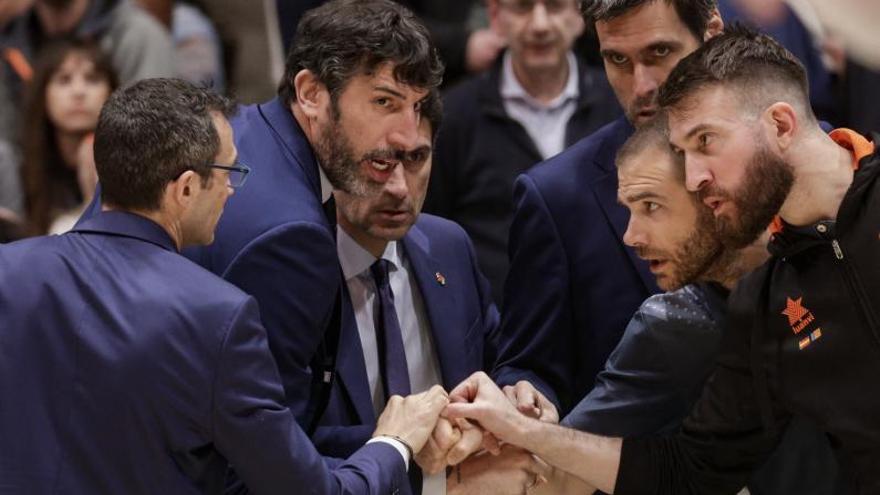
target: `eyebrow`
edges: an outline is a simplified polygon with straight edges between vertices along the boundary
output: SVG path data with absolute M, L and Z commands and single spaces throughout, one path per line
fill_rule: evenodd
M 405 99 L 405 97 L 402 93 L 391 88 L 387 86 L 381 85 L 377 85 L 379 86 L 374 86 L 374 90 L 379 91 L 385 92 L 394 96 L 401 99 Z
M 682 47 L 684 45 L 681 43 L 676 41 L 666 40 L 663 40 L 654 42 L 647 46 L 645 50 L 652 50 L 658 48 L 668 48 L 673 49 L 673 48 L 677 49 Z
M 650 44 L 639 51 L 640 53 L 653 50 L 664 47 L 672 49 L 682 49 L 683 44 L 679 42 L 670 40 L 659 40 L 661 41 L 656 41 Z M 618 51 L 611 49 L 600 49 L 600 56 L 607 57 L 613 55 L 619 55 L 626 56 Z
M 697 125 L 689 131 L 688 131 L 684 137 L 685 141 L 689 140 L 698 133 L 711 128 L 710 124 L 702 123 Z
M 661 199 L 662 197 L 658 193 L 651 191 L 643 191 L 622 198 L 628 203 L 634 203 L 648 199 Z M 619 197 L 617 202 L 621 202 L 621 197 Z

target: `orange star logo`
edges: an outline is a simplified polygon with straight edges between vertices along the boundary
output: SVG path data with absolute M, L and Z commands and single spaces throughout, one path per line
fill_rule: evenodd
M 801 320 L 808 312 L 802 305 L 803 296 L 795 300 L 787 298 L 786 308 L 780 313 L 788 317 L 789 323 L 793 326 Z

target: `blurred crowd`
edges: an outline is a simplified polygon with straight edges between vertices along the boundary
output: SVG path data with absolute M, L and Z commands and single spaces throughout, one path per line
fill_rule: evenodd
M 250 103 L 272 97 L 282 72 L 284 56 L 303 12 L 323 2 L 313 0 L 0 0 L 0 241 L 41 234 L 63 232 L 71 227 L 94 192 L 96 177 L 91 150 L 92 136 L 102 104 L 116 87 L 144 78 L 176 75 Z M 568 0 L 545 0 L 545 22 L 518 23 L 515 10 L 533 11 L 534 0 L 514 0 L 512 11 L 499 12 L 497 0 L 401 1 L 420 16 L 432 32 L 446 67 L 444 79 L 444 119 L 435 148 L 435 164 L 425 210 L 457 221 L 468 231 L 476 246 L 480 266 L 492 284 L 494 296 L 499 303 L 508 268 L 507 239 L 514 205 L 511 201 L 515 177 L 618 117 L 622 112 L 607 79 L 595 35 L 585 28 L 577 10 L 565 10 L 565 15 L 554 15 Z M 808 0 L 722 0 L 719 8 L 727 24 L 738 21 L 754 25 L 775 37 L 802 60 L 809 73 L 812 103 L 818 116 L 835 127 L 848 127 L 863 133 L 880 127 L 880 102 L 876 90 L 880 75 L 851 57 L 842 36 L 820 20 L 818 9 Z

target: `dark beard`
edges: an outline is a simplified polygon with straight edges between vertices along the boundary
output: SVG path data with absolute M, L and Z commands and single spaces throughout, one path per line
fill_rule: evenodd
M 732 201 L 735 207 L 737 219 L 722 215 L 715 219 L 718 235 L 726 247 L 737 249 L 744 248 L 754 242 L 767 228 L 783 204 L 789 193 L 794 182 L 794 174 L 790 165 L 769 152 L 764 144 L 757 148 L 747 165 L 743 184 L 734 195 L 711 187 L 700 191 L 701 198 L 708 196 L 720 196 Z
M 674 290 L 702 279 L 704 275 L 715 263 L 723 252 L 724 248 L 715 230 L 715 220 L 711 210 L 701 203 L 696 203 L 697 217 L 694 231 L 675 254 L 676 266 L 674 277 L 670 283 L 670 290 Z
M 381 160 L 390 160 L 402 162 L 411 161 L 423 161 L 421 154 L 426 152 L 422 150 L 409 151 L 390 149 L 374 149 L 363 154 L 360 158 L 356 157 L 354 147 L 344 130 L 341 121 L 341 115 L 335 101 L 331 105 L 332 123 L 319 131 L 317 142 L 314 146 L 317 158 L 330 183 L 334 188 L 355 196 L 367 196 L 375 194 L 382 189 L 383 185 L 360 175 L 360 164 L 376 159 Z
M 338 111 L 333 111 L 333 123 L 320 130 L 315 148 L 317 158 L 330 183 L 334 188 L 356 196 L 365 196 L 369 191 L 369 185 L 358 176 L 359 161 L 355 158 L 352 144 L 342 128 Z

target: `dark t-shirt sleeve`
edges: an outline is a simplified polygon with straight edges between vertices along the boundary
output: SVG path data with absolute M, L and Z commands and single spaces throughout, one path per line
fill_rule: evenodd
M 770 402 L 768 420 L 772 423 L 765 426 L 756 392 L 751 353 L 754 323 L 760 319 L 755 313 L 759 301 L 760 281 L 753 279 L 745 282 L 731 297 L 729 315 L 716 368 L 705 386 L 701 397 L 677 434 L 667 437 L 624 439 L 615 494 L 735 494 L 746 484 L 752 472 L 763 464 L 776 447 L 790 417 L 778 404 Z M 773 373 L 766 366 L 776 344 L 762 336 L 759 369 L 766 373 Z

